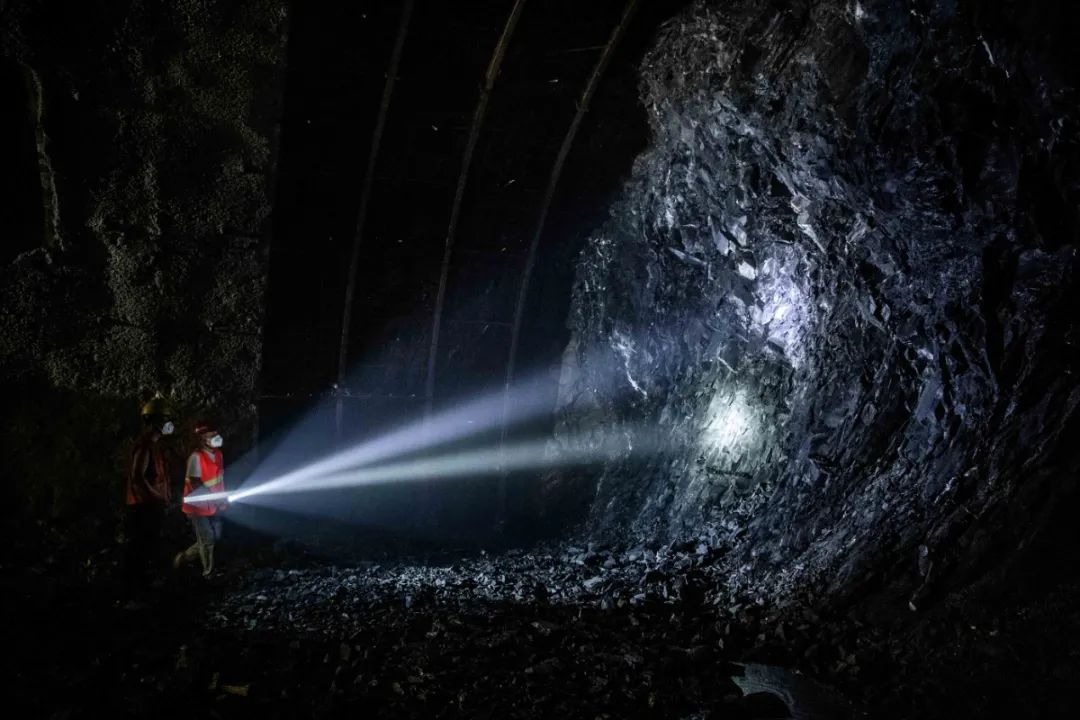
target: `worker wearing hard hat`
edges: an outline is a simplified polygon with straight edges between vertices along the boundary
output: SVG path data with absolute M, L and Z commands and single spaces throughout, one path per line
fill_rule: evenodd
M 157 396 L 145 404 L 141 411 L 142 429 L 133 447 L 127 473 L 125 521 L 125 568 L 128 581 L 133 586 L 144 586 L 148 580 L 148 572 L 158 560 L 164 515 L 171 496 L 166 456 L 160 439 L 173 433 L 172 409 L 162 397 Z
M 200 559 L 203 577 L 209 577 L 213 571 L 215 545 L 221 536 L 221 518 L 218 512 L 227 506 L 224 500 L 208 502 L 198 501 L 199 496 L 213 494 L 224 493 L 224 465 L 221 450 L 223 438 L 212 423 L 200 423 L 195 429 L 198 445 L 188 458 L 185 474 L 183 511 L 188 517 L 195 533 L 195 543 L 174 557 L 174 567 L 179 568 L 185 563 Z

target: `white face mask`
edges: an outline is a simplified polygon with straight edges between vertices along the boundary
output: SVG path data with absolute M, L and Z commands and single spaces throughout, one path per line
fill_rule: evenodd
M 223 444 L 223 440 L 222 436 L 218 435 L 214 435 L 210 440 L 210 446 L 214 448 L 220 448 Z
M 172 421 L 166 421 L 161 427 L 161 435 L 170 435 L 175 431 L 175 427 Z

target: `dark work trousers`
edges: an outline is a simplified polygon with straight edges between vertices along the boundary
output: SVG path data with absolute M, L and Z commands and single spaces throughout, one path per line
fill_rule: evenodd
M 125 577 L 129 591 L 145 588 L 157 573 L 155 571 L 160 559 L 161 538 L 165 507 L 159 503 L 139 503 L 126 506 L 124 534 L 126 543 L 125 548 Z
M 188 515 L 189 519 L 193 528 L 196 539 L 195 543 L 183 552 L 183 558 L 185 562 L 192 562 L 196 559 L 200 560 L 204 575 L 208 576 L 212 573 L 214 564 L 214 550 L 216 543 L 220 540 L 222 531 L 222 518 L 218 515 L 204 516 Z

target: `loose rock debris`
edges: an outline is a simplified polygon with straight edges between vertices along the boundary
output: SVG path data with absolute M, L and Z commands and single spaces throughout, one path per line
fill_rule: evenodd
M 762 598 L 738 597 L 731 589 L 732 571 L 723 548 L 706 539 L 659 547 L 614 550 L 598 546 L 549 546 L 492 555 L 459 552 L 423 557 L 393 556 L 335 565 L 291 550 L 233 555 L 214 580 L 175 575 L 143 602 L 129 607 L 117 602 L 107 553 L 89 563 L 63 561 L 50 569 L 11 565 L 3 579 L 11 626 L 1 671 L 12 683 L 12 708 L 18 717 L 172 716 L 289 718 L 296 717 L 514 718 L 573 717 L 744 718 L 947 717 L 988 711 L 1003 698 L 976 694 L 991 676 L 1008 698 L 1036 687 L 1051 711 L 1065 701 L 1045 679 L 1071 676 L 1069 638 L 1077 635 L 1073 609 L 1080 589 L 1066 586 L 1038 607 L 953 606 L 941 603 L 915 614 L 905 609 L 906 595 L 897 595 L 884 623 L 830 610 L 808 597 L 779 608 Z M 1015 660 L 1031 654 L 1032 631 L 1051 617 L 1063 627 L 1054 670 Z
M 207 611 L 203 620 L 211 630 L 265 637 L 287 633 L 296 637 L 282 658 L 260 657 L 259 682 L 252 683 L 251 698 L 285 697 L 298 672 L 312 680 L 302 693 L 321 693 L 327 709 L 344 710 L 361 703 L 389 716 L 479 717 L 624 716 L 769 718 L 852 716 L 847 706 L 807 680 L 798 692 L 771 688 L 743 691 L 737 681 L 747 670 L 730 662 L 724 648 L 741 634 L 730 607 L 718 607 L 719 594 L 707 592 L 708 569 L 723 549 L 693 545 L 611 551 L 595 547 L 548 547 L 533 551 L 416 561 L 401 559 L 350 565 L 250 570 Z M 828 715 L 801 712 L 800 706 L 832 708 Z

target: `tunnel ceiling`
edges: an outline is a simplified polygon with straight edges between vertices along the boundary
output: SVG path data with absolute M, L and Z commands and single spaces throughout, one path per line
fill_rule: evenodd
M 658 432 L 688 449 L 662 459 L 611 462 L 595 475 L 554 474 L 547 480 L 549 502 L 586 508 L 593 536 L 624 540 L 627 526 L 641 539 L 708 534 L 731 542 L 733 581 L 766 590 L 828 589 L 834 597 L 881 585 L 887 572 L 917 607 L 923 595 L 976 579 L 989 567 L 1006 565 L 1065 509 L 1076 480 L 1076 434 L 1078 175 L 1076 50 L 1049 30 L 1066 19 L 1050 8 L 945 2 L 699 3 L 664 27 L 642 65 L 641 93 L 649 115 L 651 141 L 603 229 L 592 235 L 579 261 L 561 389 L 562 444 L 585 444 L 597 425 L 624 426 L 630 445 Z M 618 392 L 598 394 L 614 377 Z
M 342 404 L 340 434 L 348 439 L 369 436 L 373 429 L 411 422 L 424 413 L 429 351 L 440 269 L 457 185 L 485 72 L 514 2 L 496 0 L 464 4 L 417 3 L 409 18 L 375 162 L 371 192 L 361 233 L 357 216 L 403 3 L 294 5 L 290 21 L 289 57 L 272 241 L 260 419 L 266 436 L 290 427 L 316 403 Z M 462 196 L 434 370 L 434 404 L 437 410 L 468 396 L 502 392 L 516 299 L 552 169 L 591 73 L 627 5 L 623 0 L 588 2 L 525 2 L 494 83 Z M 542 389 L 553 408 L 575 257 L 589 231 L 605 220 L 607 207 L 647 139 L 646 117 L 637 92 L 637 66 L 660 24 L 687 3 L 642 3 L 611 58 L 557 184 L 527 305 L 518 361 L 521 377 L 539 370 L 549 377 Z M 440 488 L 440 505 L 450 525 L 491 526 L 497 494 L 489 479 L 471 479 Z M 336 377 L 348 262 L 358 235 L 360 243 L 347 353 L 348 371 L 340 384 Z M 335 407 L 313 419 L 328 443 L 338 434 Z M 533 430 L 548 432 L 549 418 Z M 390 507 L 377 514 L 396 517 Z
M 359 426 L 376 417 L 410 415 L 422 404 L 432 312 L 456 186 L 484 73 L 513 3 L 495 0 L 463 4 L 418 4 L 410 18 L 378 153 L 359 259 L 346 391 L 365 400 L 349 406 Z M 270 413 L 290 413 L 285 394 L 308 396 L 324 392 L 335 377 L 346 269 L 355 238 L 362 183 L 402 3 L 320 5 L 296 4 L 291 17 L 289 65 L 275 210 L 264 384 Z M 465 188 L 447 292 L 445 334 L 437 364 L 438 392 L 443 398 L 493 387 L 506 361 L 515 296 L 551 169 L 586 81 L 626 4 L 621 0 L 587 3 L 526 2 L 495 81 Z M 636 66 L 659 24 L 684 2 L 642 8 L 607 72 L 560 184 L 541 263 L 542 277 L 530 307 L 526 355 L 536 350 L 543 363 L 556 364 L 565 338 L 564 320 L 572 277 L 572 258 L 589 229 L 604 219 L 606 206 L 647 137 L 637 91 Z

